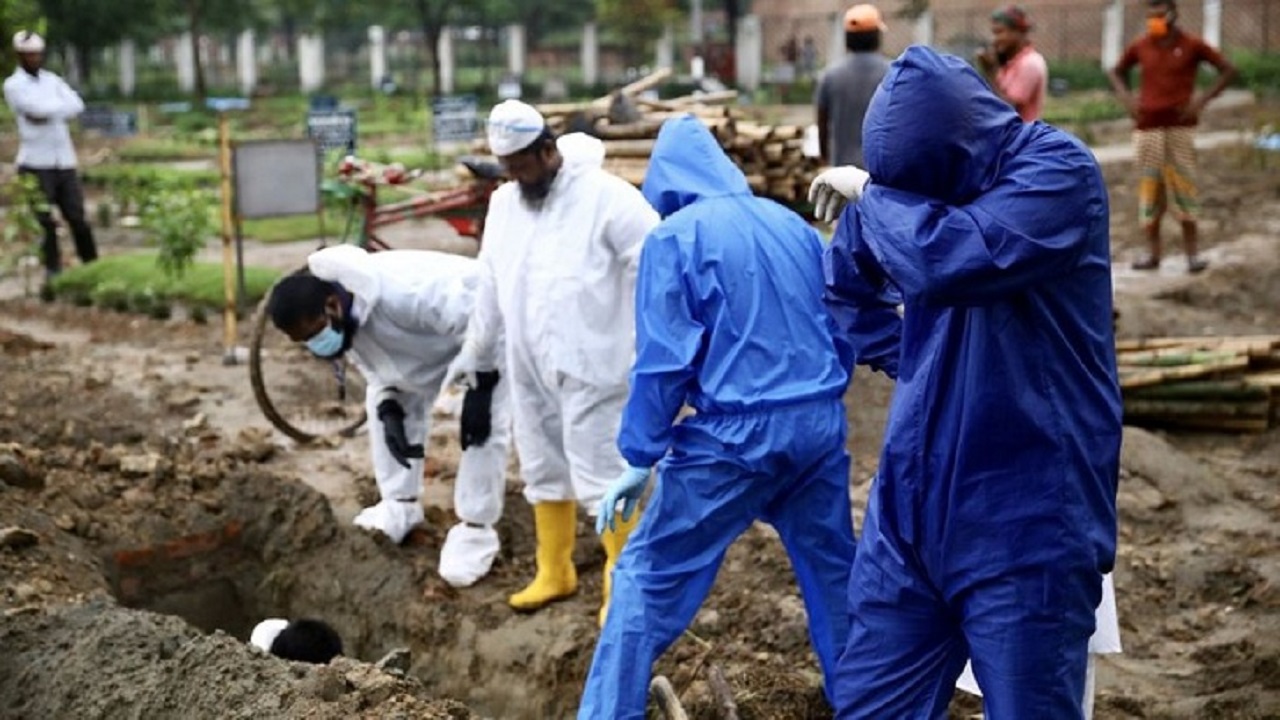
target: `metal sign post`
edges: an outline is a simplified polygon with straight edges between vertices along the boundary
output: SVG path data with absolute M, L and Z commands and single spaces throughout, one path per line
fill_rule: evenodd
M 218 113 L 219 153 L 219 165 L 221 177 L 221 233 L 223 249 L 224 295 L 224 365 L 236 365 L 236 310 L 235 263 L 233 259 L 232 178 L 232 163 L 229 123 L 226 112 Z

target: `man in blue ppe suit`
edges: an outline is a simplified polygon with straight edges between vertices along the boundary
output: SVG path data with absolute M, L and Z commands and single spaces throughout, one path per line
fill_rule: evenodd
M 637 345 L 629 395 L 619 434 L 619 449 L 630 466 L 603 498 L 597 529 L 602 531 L 620 500 L 624 520 L 632 514 L 655 463 L 659 466 L 656 488 L 613 573 L 613 596 L 586 685 L 579 718 L 644 718 L 652 663 L 684 632 L 710 589 L 728 546 L 758 518 L 775 526 L 791 558 L 808 613 L 810 636 L 829 688 L 848 627 L 844 589 L 855 550 L 850 508 L 846 418 L 842 401 L 853 357 L 823 303 L 822 242 L 814 230 L 783 206 L 752 196 L 745 178 L 698 119 L 687 117 L 666 122 L 659 135 L 643 186 L 644 195 L 665 220 L 646 237 L 639 264 L 636 301 Z M 676 424 L 676 416 L 687 402 L 697 413 Z
M 912 46 L 894 63 L 870 106 L 864 131 L 867 171 L 838 167 L 815 180 L 814 196 L 837 194 L 855 201 L 843 212 L 827 261 L 829 303 L 853 342 L 858 360 L 898 378 L 879 467 L 849 584 L 851 627 L 834 690 L 839 718 L 943 718 L 957 678 L 970 654 L 989 719 L 1080 718 L 1087 654 L 1104 573 L 1113 566 L 1116 541 L 1116 491 L 1122 422 L 1114 352 L 1107 193 L 1089 149 L 1066 133 L 1042 123 L 1025 124 L 962 60 Z M 905 308 L 901 321 L 891 307 L 900 298 Z

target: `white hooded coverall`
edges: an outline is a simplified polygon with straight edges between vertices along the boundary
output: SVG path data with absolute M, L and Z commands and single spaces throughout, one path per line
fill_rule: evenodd
M 485 268 L 467 338 L 483 367 L 496 364 L 503 335 L 514 410 L 515 439 L 527 500 L 532 504 L 575 500 L 592 516 L 610 483 L 626 468 L 615 443 L 628 389 L 628 375 L 634 354 L 634 287 L 639 254 L 645 236 L 660 219 L 635 186 L 603 170 L 604 146 L 599 140 L 575 132 L 556 141 L 564 161 L 547 197 L 536 207 L 523 200 L 517 183 L 505 183 L 491 198 L 479 260 Z
M 422 518 L 421 503 L 396 503 L 421 497 L 424 459 L 413 459 L 406 469 L 393 458 L 386 444 L 376 407 L 386 398 L 395 398 L 405 410 L 405 434 L 410 443 L 427 441 L 431 408 L 437 399 L 447 368 L 459 351 L 474 306 L 482 265 L 473 258 L 431 251 L 401 250 L 370 253 L 346 244 L 319 250 L 308 257 L 309 270 L 318 278 L 338 283 L 353 295 L 352 314 L 359 324 L 349 352 L 367 381 L 366 403 L 372 459 L 382 503 L 362 512 L 355 523 L 380 530 L 399 543 Z M 486 573 L 497 551 L 498 537 L 492 527 L 501 517 L 510 431 L 509 385 L 504 373 L 493 393 L 491 413 L 492 434 L 484 445 L 466 449 L 462 455 L 454 489 L 455 512 L 463 522 L 484 526 L 480 529 L 461 524 L 451 529 L 442 552 L 440 574 L 454 585 L 469 585 Z

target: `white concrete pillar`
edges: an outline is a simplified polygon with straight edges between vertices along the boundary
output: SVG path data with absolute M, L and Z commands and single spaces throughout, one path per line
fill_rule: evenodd
M 701 51 L 700 47 L 704 39 L 703 22 L 703 5 L 702 0 L 692 0 L 691 4 L 690 21 L 690 40 L 700 53 Z
M 844 28 L 842 14 L 832 14 L 831 24 L 830 47 L 826 65 L 834 64 L 844 57 L 847 51 L 845 37 L 846 34 Z
M 241 93 L 247 97 L 251 96 L 256 88 L 257 81 L 258 59 L 257 47 L 255 34 L 253 30 L 243 30 L 238 37 L 236 54 L 237 76 Z
M 178 37 L 175 48 L 175 60 L 177 68 L 177 77 L 179 89 L 184 92 L 193 92 L 195 85 L 195 52 L 191 33 L 185 32 Z
M 932 11 L 926 9 L 916 18 L 913 28 L 913 43 L 919 45 L 932 46 L 934 41 L 934 17 Z
M 599 45 L 598 26 L 593 22 L 587 22 L 583 27 L 581 58 L 583 82 L 589 86 L 595 86 L 599 81 Z
M 120 43 L 118 55 L 119 87 L 121 94 L 126 97 L 132 96 L 136 88 L 136 47 L 133 40 L 127 39 Z
M 1102 67 L 1107 70 L 1115 66 L 1123 52 L 1125 39 L 1124 30 L 1124 0 L 1112 0 L 1103 10 L 1102 40 L 1100 58 Z
M 453 43 L 453 28 L 445 27 L 442 31 L 438 42 L 437 51 L 441 75 L 440 86 L 442 94 L 448 95 L 455 92 L 455 84 L 456 64 Z
M 507 26 L 508 44 L 508 69 L 511 74 L 521 76 L 525 72 L 526 54 L 526 42 L 525 29 L 522 25 L 515 24 Z
M 675 44 L 675 38 L 674 27 L 668 22 L 664 27 L 663 32 L 658 41 L 656 46 L 655 59 L 655 69 L 668 68 L 674 68 Z
M 1203 38 L 1206 43 L 1215 48 L 1220 48 L 1222 39 L 1222 0 L 1204 0 L 1203 7 Z
M 737 73 L 737 86 L 752 93 L 759 88 L 762 80 L 763 60 L 763 43 L 761 22 L 759 16 L 747 15 L 738 20 L 737 45 L 735 50 Z
M 375 89 L 380 88 L 383 81 L 387 74 L 387 46 L 385 29 L 381 26 L 370 26 L 367 31 L 369 44 L 370 72 L 371 86 Z
M 300 86 L 303 93 L 312 92 L 320 89 L 324 85 L 325 74 L 324 41 L 321 35 L 300 34 L 297 41 L 297 50 Z

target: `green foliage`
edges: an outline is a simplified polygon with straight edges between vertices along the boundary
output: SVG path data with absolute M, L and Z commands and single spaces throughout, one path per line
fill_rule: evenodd
M 161 271 L 172 278 L 181 278 L 193 264 L 195 256 L 215 230 L 214 217 L 214 204 L 207 193 L 188 189 L 162 188 L 144 201 L 141 217 L 142 225 L 151 241 L 158 246 L 156 261 Z
M 2 237 L 4 249 L 3 256 L 6 261 L 13 259 L 13 256 L 34 253 L 43 234 L 43 229 L 38 220 L 37 212 L 48 212 L 50 207 L 34 176 L 27 174 L 19 174 L 10 181 L 4 189 L 4 201 L 7 206 Z
M 1053 81 L 1065 81 L 1070 91 L 1075 92 L 1089 90 L 1109 90 L 1110 84 L 1106 72 L 1096 59 L 1084 59 L 1082 60 L 1067 60 L 1049 61 L 1049 78 Z
M 43 35 L 47 34 L 46 21 L 41 17 L 40 4 L 35 0 L 0 0 L 0 42 L 3 42 L 3 52 L 0 52 L 0 75 L 7 77 L 16 67 L 16 59 L 9 44 L 14 34 L 20 30 L 33 30 Z
M 608 29 L 618 39 L 630 62 L 638 62 L 648 56 L 651 46 L 661 35 L 666 24 L 674 21 L 679 13 L 672 0 L 595 0 L 597 18 L 603 27 Z
M 104 256 L 94 263 L 68 268 L 53 280 L 53 287 L 58 296 L 77 302 L 92 302 L 99 297 L 116 304 L 122 286 L 126 309 L 139 307 L 139 296 L 150 295 L 151 299 L 141 301 L 142 305 L 151 304 L 150 311 L 155 311 L 154 304 L 179 302 L 192 308 L 221 308 L 225 302 L 223 270 L 220 264 L 195 262 L 182 277 L 172 277 L 159 270 L 155 252 L 144 251 Z M 246 267 L 246 303 L 253 304 L 259 301 L 279 276 L 279 272 L 267 268 Z
M 1231 59 L 1240 71 L 1240 83 L 1255 93 L 1261 95 L 1274 95 L 1280 91 L 1280 52 L 1264 53 L 1252 51 L 1238 51 L 1231 53 Z

